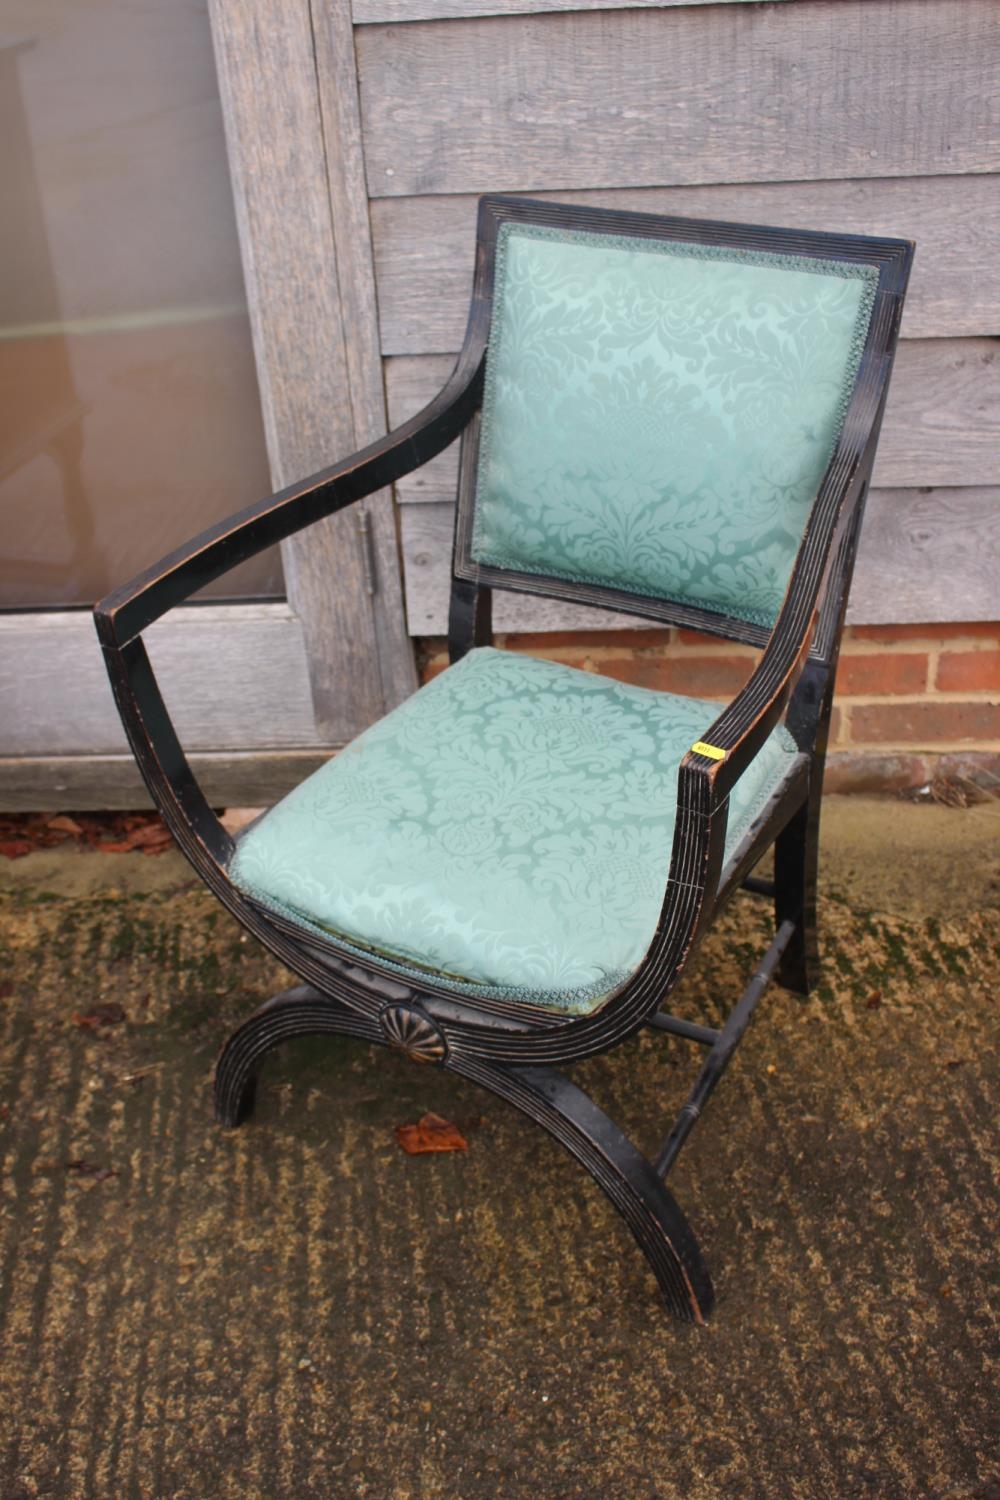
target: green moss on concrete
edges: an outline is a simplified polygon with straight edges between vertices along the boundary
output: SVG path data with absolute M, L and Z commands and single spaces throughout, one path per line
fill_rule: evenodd
M 1000 932 L 983 821 L 942 826 L 918 807 L 886 815 L 877 881 L 853 872 L 860 858 L 836 807 L 828 810 L 823 909 L 824 986 L 805 1001 L 774 987 L 677 1170 L 676 1191 L 703 1241 L 720 1296 L 714 1321 L 703 1333 L 667 1321 L 628 1233 L 572 1161 L 529 1123 L 462 1081 L 346 1039 L 300 1040 L 266 1062 L 254 1122 L 235 1133 L 214 1126 L 210 1097 L 212 1060 L 231 1025 L 289 978 L 181 869 L 155 877 L 152 859 L 90 856 L 101 868 L 45 866 L 45 900 L 19 875 L 0 900 L 0 1485 L 2 1500 L 206 1500 L 490 1500 L 531 1495 L 556 1500 L 972 1499 L 994 1473 L 996 1327 L 987 1308 L 996 1208 L 993 1160 L 1000 1066 L 995 980 Z M 573 1071 L 650 1150 L 684 1096 L 700 1054 L 688 1044 L 650 1033 Z M 708 939 L 675 998 L 679 1014 L 714 1020 L 769 937 L 767 903 L 738 899 Z M 408 1159 L 392 1130 L 430 1109 L 457 1121 L 470 1142 L 466 1154 Z M 113 1000 L 126 1019 L 92 1029 L 75 1018 Z M 866 851 L 876 847 L 877 809 L 863 819 Z M 976 869 L 956 858 L 964 826 Z

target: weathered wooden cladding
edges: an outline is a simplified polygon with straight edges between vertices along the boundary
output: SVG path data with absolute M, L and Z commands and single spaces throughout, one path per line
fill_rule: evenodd
M 1000 479 L 1000 342 L 995 338 L 970 338 L 958 340 L 911 340 L 900 343 L 887 406 L 884 430 L 874 472 L 874 483 L 884 486 L 989 485 Z
M 272 479 L 277 489 L 294 482 L 361 446 L 384 428 L 373 296 L 366 296 L 372 265 L 364 204 L 350 216 L 346 207 L 364 186 L 345 72 L 353 85 L 353 49 L 337 23 L 348 0 L 331 0 L 327 24 L 316 37 L 309 5 L 302 0 L 268 12 L 251 0 L 211 0 L 210 13 Z M 356 514 L 331 517 L 281 545 L 288 596 L 304 625 L 316 723 L 330 744 L 342 743 L 394 705 L 414 684 L 412 665 L 401 631 L 394 520 L 388 495 L 366 501 L 370 535 L 379 556 L 382 593 L 372 595 L 365 583 L 365 545 Z
M 851 619 L 870 622 L 991 618 L 997 608 L 994 507 L 1000 439 L 1000 267 L 994 249 L 1000 229 L 1000 108 L 984 81 L 1000 59 L 1000 12 L 993 5 L 935 0 L 816 0 L 765 7 L 733 4 L 641 7 L 540 0 L 440 0 L 354 0 L 373 245 L 390 420 L 394 424 L 420 407 L 441 383 L 465 331 L 478 193 L 503 189 L 594 206 L 913 238 L 918 247 L 859 565 Z M 447 452 L 398 487 L 410 631 L 416 634 L 441 632 L 447 591 L 445 579 L 458 452 Z M 497 629 L 607 628 L 609 617 L 554 601 L 497 595 Z
M 728 184 L 539 194 L 543 197 L 602 207 L 911 238 L 918 245 L 902 326 L 903 338 L 929 338 L 1000 334 L 1000 178 L 990 175 Z M 382 350 L 385 355 L 443 353 L 460 348 L 468 309 L 478 197 L 472 195 L 373 199 L 371 209 Z
M 288 604 L 276 603 L 195 605 L 176 609 L 149 629 L 149 653 L 184 744 L 194 750 L 236 751 L 317 745 L 302 624 Z M 29 757 L 123 754 L 127 748 L 88 611 L 0 612 L 0 700 L 4 705 L 4 756 Z M 39 714 L 39 704 L 72 705 L 72 712 Z
M 1000 487 L 873 490 L 866 511 L 848 614 L 850 623 L 879 624 L 995 620 L 1000 606 Z
M 1000 151 L 1000 92 L 983 85 L 1000 64 L 1000 13 L 992 3 L 955 5 L 954 0 L 814 0 L 810 4 L 698 6 L 550 14 L 358 27 L 355 34 L 369 192 L 374 197 L 440 193 L 590 189 L 606 186 L 912 176 L 995 171 Z
M 725 3 L 756 3 L 756 0 L 354 0 L 352 12 L 355 25 L 432 20 L 568 11 L 607 10 L 649 7 L 666 8 L 674 6 Z
M 0 804 L 5 810 L 31 812 L 54 806 L 82 810 L 130 809 L 154 805 L 131 753 L 119 755 L 80 754 L 62 757 L 47 753 L 24 758 L 0 756 Z M 215 806 L 256 808 L 274 804 L 322 766 L 331 754 L 329 747 L 309 749 L 192 753 L 188 761 L 208 800 Z
M 874 490 L 868 500 L 848 618 L 853 625 L 990 620 L 996 617 L 1000 585 L 1000 487 Z M 454 520 L 454 504 L 441 502 L 403 507 L 401 521 L 409 629 L 416 637 L 445 634 L 450 586 L 450 551 Z M 493 602 L 494 626 L 499 631 L 520 631 L 636 629 L 636 617 L 608 613 L 569 603 L 497 591 Z
M 990 337 L 952 340 L 911 340 L 900 343 L 874 475 L 878 487 L 991 485 L 997 482 L 1000 447 L 1000 344 Z M 454 362 L 451 356 L 403 357 L 385 362 L 390 420 L 394 426 L 421 408 L 441 387 Z M 400 498 L 407 502 L 454 500 L 457 474 L 457 452 L 454 448 L 399 484 Z
M 381 366 L 373 253 L 364 166 L 350 0 L 327 0 L 313 18 L 319 92 L 342 315 L 348 333 L 347 354 L 355 444 L 359 446 L 381 437 L 386 430 L 386 408 Z M 414 660 L 405 638 L 401 571 L 392 494 L 390 489 L 364 501 L 365 551 L 360 582 L 366 593 L 371 590 L 372 619 L 378 648 L 372 664 L 377 665 L 383 708 L 390 709 L 409 695 L 417 685 Z M 343 651 L 343 642 L 337 641 L 334 650 Z

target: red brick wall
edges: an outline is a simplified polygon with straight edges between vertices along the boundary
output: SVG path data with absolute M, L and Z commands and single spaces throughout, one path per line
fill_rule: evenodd
M 937 778 L 968 780 L 1000 788 L 1000 624 L 968 624 L 853 627 L 846 632 L 840 663 L 826 785 L 830 791 L 897 790 L 920 786 Z M 758 652 L 687 630 L 646 628 L 626 631 L 499 635 L 495 643 L 505 649 L 524 651 L 643 686 L 726 701 L 740 688 L 758 658 Z M 445 643 L 437 639 L 421 642 L 422 677 L 427 681 L 448 663 Z

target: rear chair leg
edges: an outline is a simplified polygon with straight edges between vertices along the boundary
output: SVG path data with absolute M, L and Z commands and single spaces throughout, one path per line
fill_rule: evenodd
M 818 842 L 821 798 L 816 790 L 777 838 L 775 846 L 775 916 L 778 927 L 785 921 L 793 922 L 795 930 L 781 959 L 777 972 L 778 983 L 795 992 L 806 997 L 819 982 L 820 974 L 817 927 Z

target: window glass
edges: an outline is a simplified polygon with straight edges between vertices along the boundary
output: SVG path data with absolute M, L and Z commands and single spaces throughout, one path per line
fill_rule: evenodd
M 88 604 L 203 527 L 267 493 L 270 487 L 205 0 L 3 0 L 0 50 L 0 607 Z M 275 597 L 284 593 L 277 551 L 254 560 L 212 587 L 216 597 Z

